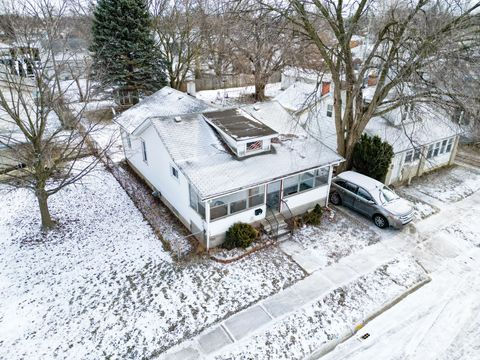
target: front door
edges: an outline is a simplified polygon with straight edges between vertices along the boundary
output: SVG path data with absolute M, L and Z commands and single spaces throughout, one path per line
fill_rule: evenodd
M 271 208 L 273 210 L 280 211 L 281 193 L 281 180 L 267 184 L 267 194 L 266 201 L 267 207 Z

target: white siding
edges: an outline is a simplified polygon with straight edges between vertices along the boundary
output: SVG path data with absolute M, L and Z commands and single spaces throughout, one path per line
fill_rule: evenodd
M 217 220 L 213 220 L 209 225 L 209 230 L 210 236 L 222 235 L 227 231 L 230 226 L 237 222 L 252 223 L 259 221 L 265 218 L 266 212 L 266 208 L 265 204 L 237 213 L 231 215 Z M 262 213 L 256 216 L 254 212 L 258 209 L 262 209 Z
M 129 161 L 155 189 L 161 193 L 162 198 L 168 202 L 175 210 L 188 228 L 191 221 L 201 230 L 205 229 L 203 220 L 197 212 L 190 207 L 189 202 L 189 189 L 187 180 L 179 169 L 178 179 L 171 175 L 171 168 L 173 161 L 155 131 L 153 127 L 149 127 L 138 137 L 130 136 L 132 147 L 130 150 L 126 144 L 126 135 L 122 136 L 126 156 Z M 148 158 L 148 164 L 143 161 L 140 139 L 144 139 Z
M 293 214 L 298 214 L 304 212 L 307 208 L 312 207 L 317 203 L 324 207 L 325 201 L 328 195 L 329 187 L 328 183 L 326 185 L 296 194 L 296 195 L 286 197 L 284 200 L 288 205 Z M 288 210 L 285 204 L 281 204 L 282 213 L 288 214 Z

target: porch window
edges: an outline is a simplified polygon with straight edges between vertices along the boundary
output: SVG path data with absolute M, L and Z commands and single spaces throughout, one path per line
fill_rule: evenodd
M 248 206 L 251 207 L 262 205 L 265 201 L 264 194 L 264 190 L 265 190 L 264 186 L 260 186 L 260 187 L 253 188 L 248 190 L 249 191 Z
M 405 163 L 409 163 L 412 162 L 413 158 L 414 151 L 412 150 L 410 150 L 406 152 L 405 159 Z
M 439 142 L 438 141 L 435 145 L 433 155 L 434 157 L 439 155 L 440 147 L 441 143 Z
M 202 218 L 203 220 L 205 217 L 205 208 L 203 203 L 202 203 L 200 198 L 196 192 L 191 185 L 189 185 L 190 203 L 190 207 L 194 209 Z
M 441 145 L 440 154 L 443 154 L 445 152 L 447 144 L 447 139 L 446 139 L 442 141 Z
M 212 200 L 210 211 L 210 217 L 212 220 L 243 211 L 247 209 L 265 204 L 264 195 L 264 186 L 260 186 L 252 189 L 242 191 Z
M 448 153 L 452 150 L 453 142 L 454 138 L 450 138 L 448 141 L 446 149 L 446 153 Z
M 419 159 L 421 154 L 421 149 L 419 148 L 415 148 L 414 151 L 414 155 L 413 159 L 414 161 Z
M 283 195 L 286 196 L 294 195 L 294 194 L 312 189 L 317 187 L 322 186 L 328 183 L 329 169 L 328 167 L 314 170 L 297 175 L 286 178 L 283 182 Z
M 434 144 L 430 144 L 428 148 L 427 159 L 429 159 L 433 156 L 433 152 Z

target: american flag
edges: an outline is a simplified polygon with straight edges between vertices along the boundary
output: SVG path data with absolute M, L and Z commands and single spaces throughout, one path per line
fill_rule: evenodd
M 259 141 L 258 141 L 250 143 L 247 144 L 247 150 L 258 150 L 262 149 L 263 141 L 261 140 Z

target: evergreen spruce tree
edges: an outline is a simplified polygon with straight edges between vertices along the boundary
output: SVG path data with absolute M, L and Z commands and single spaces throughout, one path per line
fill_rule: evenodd
M 92 31 L 93 40 L 90 49 L 94 55 L 94 70 L 98 80 L 105 86 L 113 86 L 120 98 L 121 103 L 125 103 L 125 97 L 129 97 L 132 104 L 137 103 L 139 96 L 148 95 L 165 85 L 164 65 L 155 46 L 153 35 L 151 31 L 151 19 L 148 9 L 147 0 L 99 0 L 95 10 Z
M 384 181 L 394 154 L 392 146 L 387 142 L 385 142 L 378 136 L 371 137 L 366 134 L 362 134 L 361 139 L 355 144 L 353 155 L 353 166 L 355 170 L 361 173 L 383 182 Z

